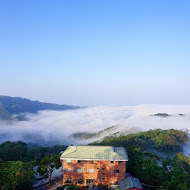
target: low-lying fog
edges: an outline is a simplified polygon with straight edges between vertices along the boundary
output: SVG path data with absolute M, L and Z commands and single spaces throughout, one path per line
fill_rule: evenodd
M 96 132 L 115 125 L 118 126 L 113 130 L 109 132 L 107 131 L 101 134 L 101 138 L 115 132 L 119 132 L 125 134 L 159 128 L 164 129 L 168 129 L 172 128 L 177 129 L 186 129 L 190 130 L 190 106 L 178 105 L 142 105 L 138 106 L 100 106 L 74 110 L 62 111 L 42 111 L 37 114 L 28 114 L 29 121 L 0 121 L 0 143 L 7 140 L 14 141 L 21 140 L 25 142 L 30 142 L 44 145 L 51 144 L 85 144 L 98 139 L 96 138 L 85 140 L 73 138 L 69 137 L 74 133 L 81 132 L 87 132 L 89 133 Z M 150 116 L 158 113 L 166 113 L 171 115 L 167 117 L 159 116 Z M 178 115 L 183 114 L 185 115 Z

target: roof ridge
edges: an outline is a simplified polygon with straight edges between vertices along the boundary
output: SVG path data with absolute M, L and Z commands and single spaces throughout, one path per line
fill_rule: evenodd
M 79 146 L 75 146 L 75 150 L 72 152 L 76 152 L 78 147 Z
M 131 182 L 133 186 L 134 187 L 135 187 L 135 183 L 133 177 L 130 177 Z
M 73 147 L 75 147 L 75 150 L 71 152 L 70 152 L 64 156 L 67 156 L 72 153 L 75 152 L 76 152 L 77 148 L 77 146 L 72 146 Z M 70 147 L 72 147 L 70 145 L 66 150 Z

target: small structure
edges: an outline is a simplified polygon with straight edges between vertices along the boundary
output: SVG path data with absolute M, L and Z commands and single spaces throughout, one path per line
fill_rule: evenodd
M 130 177 L 126 178 L 124 180 L 120 180 L 119 183 L 119 188 L 122 190 L 143 190 L 142 186 L 138 178 Z
M 128 156 L 125 149 L 123 147 L 101 146 L 69 146 L 64 152 L 59 159 L 63 160 L 63 185 L 75 185 L 79 186 L 96 185 L 106 185 L 110 187 L 118 184 L 119 180 L 125 179 L 126 167 L 126 161 L 128 161 Z

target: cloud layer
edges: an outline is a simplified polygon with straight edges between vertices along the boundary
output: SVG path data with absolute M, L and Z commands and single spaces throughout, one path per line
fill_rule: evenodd
M 128 133 L 133 133 L 139 131 L 145 131 L 151 129 L 155 129 L 159 128 L 164 129 L 168 129 L 172 128 L 177 129 L 186 129 L 190 130 L 190 105 L 141 105 L 139 106 L 103 106 L 93 107 L 75 110 L 59 111 L 43 111 L 36 114 L 32 114 L 28 115 L 30 121 L 0 121 L 0 142 L 8 140 L 14 141 L 19 140 L 40 144 L 67 144 L 65 145 L 74 144 L 81 144 L 90 142 L 98 139 L 92 139 L 87 141 L 83 141 L 71 138 L 70 135 L 74 133 L 81 132 L 97 132 L 111 126 L 116 125 L 118 126 L 115 132 Z M 167 117 L 157 117 L 149 116 L 157 113 L 166 113 L 173 116 Z M 185 114 L 185 116 L 180 116 L 177 114 Z M 105 135 L 110 135 L 106 133 Z

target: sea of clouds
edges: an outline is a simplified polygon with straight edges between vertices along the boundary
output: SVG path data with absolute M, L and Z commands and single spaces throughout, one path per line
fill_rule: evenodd
M 137 106 L 100 106 L 73 110 L 61 111 L 42 111 L 37 114 L 28 114 L 29 121 L 4 121 L 0 120 L 0 143 L 8 140 L 13 141 L 21 140 L 28 143 L 30 142 L 43 145 L 58 144 L 70 145 L 71 144 L 85 144 L 99 139 L 88 139 L 88 140 L 72 138 L 71 135 L 74 133 L 83 132 L 94 133 L 112 126 L 117 126 L 115 130 L 110 132 L 103 132 L 101 138 L 115 132 L 119 132 L 123 134 L 135 133 L 141 131 L 146 131 L 150 129 L 168 129 L 172 128 L 177 129 L 186 129 L 190 131 L 190 105 L 141 105 Z M 157 113 L 166 113 L 172 116 L 166 117 L 150 116 Z M 177 114 L 185 114 L 184 116 L 180 116 Z

